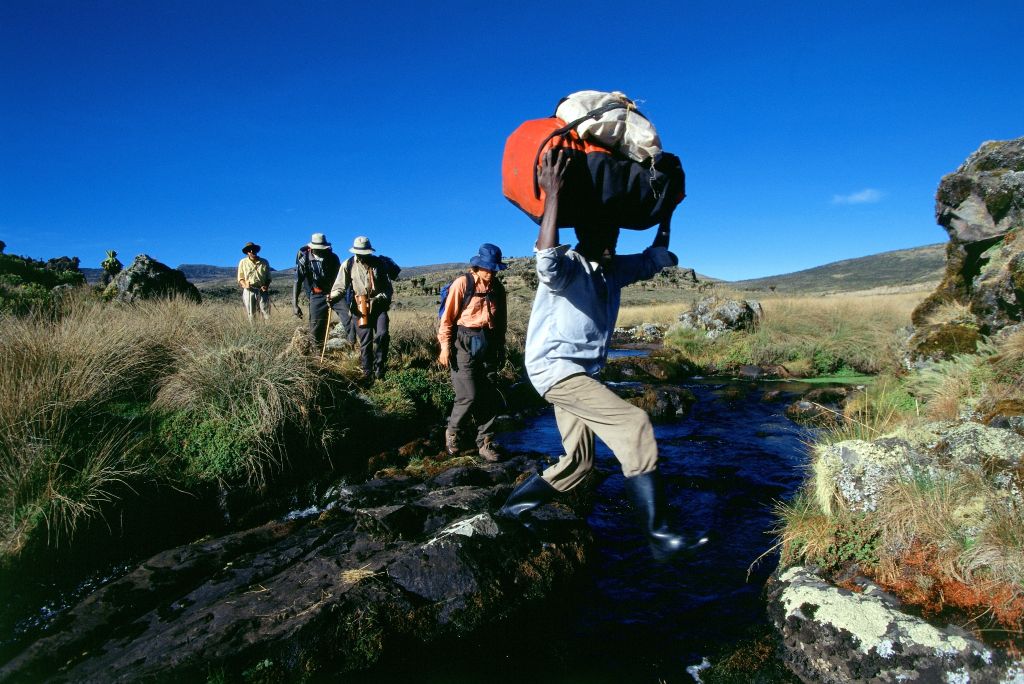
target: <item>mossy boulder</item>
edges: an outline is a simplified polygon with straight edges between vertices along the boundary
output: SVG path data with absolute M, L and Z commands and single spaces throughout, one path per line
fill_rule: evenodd
M 1024 319 L 1024 148 L 1024 137 L 1012 140 L 986 142 L 955 171 L 942 179 L 936 194 L 936 220 L 949 234 L 945 276 L 937 289 L 917 307 L 911 320 L 918 330 L 910 343 L 911 354 L 919 358 L 947 358 L 950 353 L 975 349 L 970 338 L 977 335 L 989 335 Z M 947 305 L 959 305 L 968 308 L 977 332 L 970 332 L 971 325 L 946 326 L 949 320 L 937 320 Z
M 966 354 L 975 352 L 982 335 L 976 327 L 953 323 L 943 323 L 918 328 L 915 332 L 909 343 L 916 353 L 924 357 L 938 360 L 949 359 L 958 354 Z

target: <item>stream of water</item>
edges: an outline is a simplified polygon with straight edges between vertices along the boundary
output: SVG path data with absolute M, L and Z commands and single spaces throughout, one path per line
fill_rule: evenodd
M 598 468 L 608 475 L 598 491 L 598 500 L 588 520 L 598 543 L 589 572 L 563 601 L 556 615 L 537 624 L 511 626 L 465 641 L 462 657 L 446 660 L 442 674 L 420 662 L 416 670 L 392 665 L 364 681 L 398 681 L 414 672 L 419 682 L 693 682 L 686 669 L 744 639 L 767 622 L 761 588 L 778 560 L 773 553 L 754 563 L 772 544 L 773 502 L 790 497 L 802 481 L 809 432 L 784 417 L 785 401 L 763 401 L 765 390 L 783 390 L 783 398 L 795 398 L 802 389 L 798 384 L 697 380 L 684 385 L 698 397 L 689 416 L 676 423 L 656 426 L 661 472 L 682 529 L 706 531 L 711 540 L 694 560 L 664 564 L 654 563 L 626 501 L 623 476 L 611 452 L 598 443 Z M 511 451 L 534 451 L 555 456 L 563 452 L 552 412 L 547 411 L 516 432 L 503 434 L 500 441 Z

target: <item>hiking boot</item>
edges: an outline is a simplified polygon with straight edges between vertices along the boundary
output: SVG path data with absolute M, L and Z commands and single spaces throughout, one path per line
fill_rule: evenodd
M 487 437 L 478 447 L 478 452 L 481 458 L 489 462 L 497 462 L 501 460 L 502 455 L 497 444 Z
M 460 451 L 458 443 L 458 432 L 448 427 L 445 432 L 445 449 L 449 455 L 455 455 Z

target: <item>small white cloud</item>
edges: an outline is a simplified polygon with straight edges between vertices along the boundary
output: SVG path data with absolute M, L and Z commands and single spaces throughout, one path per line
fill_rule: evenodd
M 832 204 L 844 204 L 848 205 L 878 203 L 882 198 L 884 193 L 876 189 L 868 188 L 856 192 L 844 195 L 833 195 Z

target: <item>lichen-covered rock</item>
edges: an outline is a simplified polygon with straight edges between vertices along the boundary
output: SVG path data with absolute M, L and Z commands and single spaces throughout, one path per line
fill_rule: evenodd
M 701 300 L 694 309 L 680 315 L 679 324 L 683 328 L 703 331 L 709 339 L 715 339 L 724 332 L 742 330 L 753 330 L 763 317 L 763 309 L 759 302 L 754 300 L 720 300 L 712 297 Z
M 986 142 L 955 171 L 942 179 L 936 195 L 936 220 L 949 234 L 945 275 L 938 288 L 915 309 L 912 320 L 917 330 L 909 343 L 915 357 L 948 358 L 953 354 L 973 351 L 978 335 L 990 335 L 1007 326 L 1019 323 L 1024 315 L 1024 165 L 1024 137 L 1013 140 Z M 942 309 L 951 303 L 969 307 L 973 321 L 941 320 Z
M 172 269 L 147 255 L 143 254 L 137 256 L 130 266 L 118 273 L 107 289 L 106 294 L 114 300 L 127 303 L 154 298 L 169 297 L 181 297 L 198 303 L 201 299 L 199 291 L 180 270 Z
M 1024 500 L 1015 474 L 1024 461 L 1024 438 L 1013 431 L 972 422 L 957 423 L 937 422 L 916 427 L 896 437 L 887 437 L 871 441 L 851 440 L 818 447 L 815 472 L 819 491 L 824 491 L 829 482 L 834 488 L 834 497 L 842 507 L 855 512 L 869 512 L 877 510 L 880 497 L 887 486 L 901 479 L 905 481 L 923 478 L 940 481 L 969 474 L 987 481 L 995 491 L 1013 497 L 1024 506 Z
M 613 330 L 613 343 L 618 344 L 636 344 L 634 343 L 646 344 L 660 341 L 664 335 L 664 327 L 650 323 L 643 323 L 643 324 L 627 328 L 618 327 Z
M 897 600 L 868 581 L 859 594 L 830 585 L 810 568 L 793 567 L 779 573 L 768 586 L 769 614 L 783 641 L 783 657 L 788 667 L 804 681 L 826 684 L 845 684 L 849 682 L 1016 682 L 1024 682 L 1024 662 L 1012 659 L 1003 652 L 993 650 L 956 627 L 939 628 L 901 611 Z
M 518 524 L 499 522 L 490 514 L 506 497 L 517 474 L 532 463 L 521 457 L 505 463 L 483 465 L 459 480 L 479 482 L 484 486 L 445 485 L 446 478 L 381 480 L 336 489 L 326 509 L 166 551 L 149 559 L 123 577 L 95 591 L 61 617 L 60 629 L 34 642 L 0 668 L 0 681 L 205 681 L 211 672 L 246 673 L 258 668 L 261 681 L 291 681 L 324 678 L 369 667 L 402 641 L 427 642 L 471 632 L 518 611 L 556 590 L 584 565 L 591 538 L 586 522 L 558 504 L 539 507 L 532 535 Z
M 824 491 L 823 483 L 830 482 L 834 484 L 834 495 L 842 507 L 855 512 L 868 512 L 877 510 L 879 498 L 889 484 L 902 477 L 912 478 L 916 468 L 923 467 L 927 462 L 926 456 L 913 448 L 909 442 L 901 439 L 890 438 L 871 441 L 851 440 L 824 446 L 818 448 L 815 472 L 818 479 L 819 491 Z

